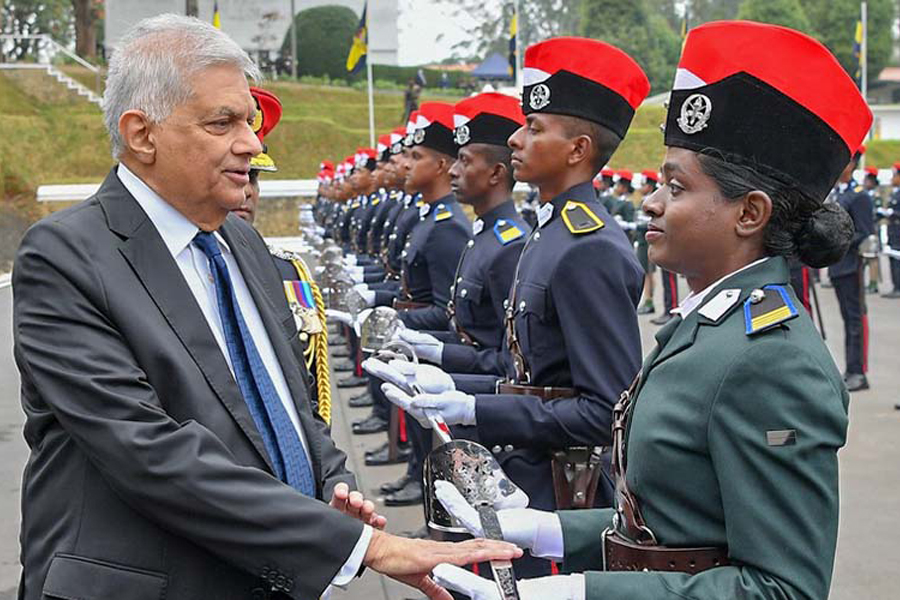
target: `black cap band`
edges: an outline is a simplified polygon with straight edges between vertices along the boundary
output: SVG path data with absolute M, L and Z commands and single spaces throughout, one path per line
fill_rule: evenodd
M 712 84 L 687 90 L 674 90 L 671 95 L 665 130 L 665 145 L 684 148 L 697 152 L 721 157 L 730 162 L 747 166 L 790 185 L 795 185 L 812 198 L 824 200 L 851 157 L 843 139 L 818 116 L 765 82 L 746 73 L 739 73 Z
M 418 129 L 413 133 L 413 145 L 420 145 L 448 155 L 454 158 L 457 157 L 458 149 L 454 137 L 454 132 L 439 122 L 433 122 L 424 128 Z
M 508 138 L 520 127 L 519 123 L 499 115 L 485 113 L 481 113 L 456 129 L 454 135 L 456 144 L 460 147 L 470 143 L 479 143 L 496 145 L 506 147 Z
M 524 88 L 522 106 L 525 115 L 535 112 L 573 116 L 597 123 L 607 128 L 623 139 L 636 112 L 622 96 L 601 84 L 564 70 L 560 70 L 545 80 Z

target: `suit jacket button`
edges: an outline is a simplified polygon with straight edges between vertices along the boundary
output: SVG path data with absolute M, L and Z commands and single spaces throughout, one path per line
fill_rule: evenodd
M 294 580 L 291 578 L 286 578 L 286 582 L 284 587 L 284 591 L 289 594 L 292 589 L 293 589 L 294 584 Z
M 509 444 L 504 447 L 504 451 L 507 452 L 511 452 L 514 450 L 514 446 L 510 444 Z
M 255 588 L 251 590 L 251 600 L 266 600 L 268 595 L 266 591 L 262 588 Z
M 496 445 L 491 448 L 492 453 L 497 454 L 501 452 L 502 452 L 502 448 L 500 445 Z
M 280 574 L 279 574 L 276 579 L 274 585 L 275 589 L 283 590 L 285 586 L 286 582 L 286 579 L 284 575 Z

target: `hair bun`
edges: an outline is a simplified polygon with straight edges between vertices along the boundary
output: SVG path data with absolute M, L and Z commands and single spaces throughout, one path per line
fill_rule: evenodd
M 794 238 L 798 256 L 803 263 L 814 268 L 823 268 L 835 263 L 845 256 L 848 250 L 854 235 L 855 229 L 851 216 L 838 204 L 833 202 L 827 202 L 811 214 L 797 232 Z

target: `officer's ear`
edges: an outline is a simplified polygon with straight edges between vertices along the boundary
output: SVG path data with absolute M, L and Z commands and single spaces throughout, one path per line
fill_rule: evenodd
M 748 238 L 762 234 L 772 215 L 772 200 L 768 194 L 759 190 L 750 191 L 740 202 L 740 209 L 735 227 L 735 232 L 739 237 Z
M 140 162 L 147 165 L 155 163 L 156 145 L 155 133 L 148 117 L 142 110 L 128 110 L 120 117 L 118 127 L 125 149 Z
M 582 134 L 571 139 L 572 147 L 567 158 L 567 162 L 571 167 L 585 162 L 592 162 L 594 153 L 594 143 L 590 136 L 586 134 Z
M 504 163 L 498 162 L 493 165 L 489 177 L 489 183 L 492 187 L 503 184 L 510 179 L 508 168 Z

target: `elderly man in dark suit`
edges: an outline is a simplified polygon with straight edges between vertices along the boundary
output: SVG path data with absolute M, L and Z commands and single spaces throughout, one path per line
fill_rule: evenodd
M 433 598 L 451 598 L 427 576 L 434 564 L 447 559 L 457 563 L 514 556 L 511 547 L 483 541 L 466 546 L 396 538 L 379 530 L 385 523 L 357 493 L 348 493 L 354 482 L 324 425 L 311 411 L 302 351 L 277 271 L 260 236 L 250 226 L 228 212 L 241 204 L 252 157 L 262 149 L 251 127 L 257 112 L 246 81 L 259 73 L 245 53 L 223 33 L 195 19 L 164 15 L 140 22 L 120 42 L 110 66 L 103 110 L 117 164 L 96 195 L 35 225 L 24 238 L 14 268 L 14 351 L 21 375 L 26 439 L 32 450 L 23 481 L 22 574 L 19 598 L 217 599 L 316 598 L 331 584 L 346 584 L 365 566 L 416 586 Z

